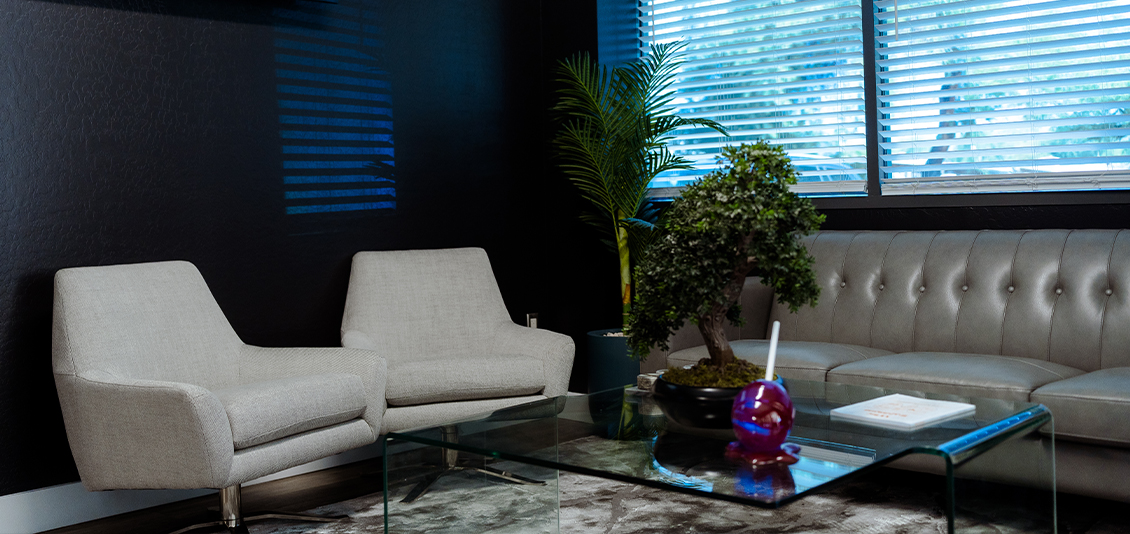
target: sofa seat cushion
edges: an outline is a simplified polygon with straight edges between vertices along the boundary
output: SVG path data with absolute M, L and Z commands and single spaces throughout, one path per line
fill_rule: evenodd
M 336 373 L 304 376 L 259 382 L 214 391 L 227 413 L 236 450 L 252 447 L 286 437 L 348 421 L 360 417 L 366 409 L 365 391 L 361 378 L 353 374 Z
M 1100 370 L 1045 385 L 1032 393 L 1031 400 L 1045 405 L 1051 410 L 1054 417 L 1054 433 L 1057 438 L 1108 445 L 1130 447 L 1130 427 L 1124 423 L 1130 420 L 1130 366 Z
M 1005 356 L 931 352 L 913 352 L 888 355 L 851 363 L 835 368 L 828 373 L 828 381 L 832 382 L 962 396 L 990 398 L 1027 402 L 1032 391 L 1049 383 L 1081 375 L 1083 371 L 1056 363 L 1035 359 Z
M 890 351 L 875 348 L 853 345 L 833 343 L 796 341 L 779 341 L 775 365 L 776 373 L 783 377 L 803 380 L 824 381 L 829 370 L 845 364 L 879 356 L 890 355 Z M 767 364 L 769 340 L 748 339 L 729 342 L 737 357 L 762 366 Z M 696 363 L 701 359 L 709 357 L 706 346 L 702 345 L 674 352 L 668 355 L 667 367 L 679 367 Z
M 432 403 L 530 395 L 542 392 L 546 385 L 544 367 L 541 359 L 513 356 L 488 356 L 484 357 L 462 357 L 446 359 L 389 362 L 386 400 L 390 406 L 407 406 Z

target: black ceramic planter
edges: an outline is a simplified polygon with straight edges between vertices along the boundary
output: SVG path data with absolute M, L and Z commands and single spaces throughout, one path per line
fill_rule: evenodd
M 725 429 L 731 427 L 731 412 L 734 399 L 743 388 L 696 387 L 669 383 L 661 377 L 655 383 L 653 397 L 666 416 L 680 425 L 698 428 Z
M 731 429 L 731 415 L 734 399 L 743 388 L 696 387 L 670 383 L 660 378 L 656 381 L 652 396 L 667 417 L 679 424 L 688 427 L 708 429 Z M 784 379 L 777 374 L 776 382 L 785 387 Z

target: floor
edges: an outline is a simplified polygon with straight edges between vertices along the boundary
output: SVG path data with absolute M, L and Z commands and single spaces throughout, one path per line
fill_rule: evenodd
M 627 484 L 562 473 L 552 493 L 560 492 L 562 533 L 738 533 L 742 532 L 809 533 L 851 532 L 855 534 L 892 532 L 903 534 L 944 532 L 944 521 L 938 517 L 938 496 L 932 489 L 941 485 L 939 477 L 887 469 L 842 488 L 796 502 L 780 510 L 765 510 L 682 495 L 673 500 L 668 493 Z M 248 487 L 243 492 L 244 509 L 250 515 L 260 510 L 349 514 L 355 519 L 331 526 L 272 521 L 252 526 L 251 534 L 332 533 L 382 532 L 381 460 L 376 459 Z M 509 488 L 454 478 L 447 483 L 447 496 L 439 493 L 414 509 L 400 509 L 401 532 L 529 532 L 529 527 L 489 528 L 422 522 L 416 520 L 442 513 L 449 518 L 474 516 L 497 522 L 481 510 L 507 506 L 497 495 L 514 493 Z M 203 497 L 50 531 L 57 534 L 167 533 L 191 524 L 215 520 L 215 498 Z M 1032 514 L 1016 513 L 1015 504 L 1044 497 L 1038 492 L 1001 491 L 1001 487 L 992 484 L 975 487 L 965 528 L 968 532 L 1003 534 L 1041 531 L 1030 529 Z M 1130 505 L 1069 495 L 1059 495 L 1059 532 L 1063 534 L 1130 534 Z M 999 500 L 1004 493 L 1012 496 L 1007 502 Z

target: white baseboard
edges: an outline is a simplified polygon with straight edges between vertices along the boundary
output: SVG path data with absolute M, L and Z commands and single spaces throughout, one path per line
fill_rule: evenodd
M 28 534 L 62 527 L 169 503 L 193 498 L 214 493 L 214 490 L 122 490 L 91 492 L 84 489 L 80 483 L 74 482 L 7 495 L 0 497 L 0 534 Z M 381 456 L 381 441 L 373 444 L 299 466 L 249 482 L 245 486 L 279 479 Z

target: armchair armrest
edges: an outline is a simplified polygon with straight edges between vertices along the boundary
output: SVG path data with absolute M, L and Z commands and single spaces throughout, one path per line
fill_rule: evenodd
M 89 490 L 116 489 L 186 489 L 223 487 L 230 474 L 234 451 L 232 435 L 226 413 L 218 398 L 205 388 L 185 383 L 123 378 L 101 371 L 76 374 L 55 374 L 56 381 L 70 445 L 84 484 Z
M 511 323 L 506 323 L 496 332 L 492 346 L 492 352 L 498 354 L 511 354 L 537 358 L 543 361 L 546 378 L 546 387 L 543 394 L 549 397 L 566 395 L 575 352 L 574 342 L 571 337 L 546 330 L 528 328 Z
M 375 439 L 379 434 L 385 407 L 385 389 L 387 378 L 387 365 L 385 359 L 375 352 L 368 350 L 344 348 L 269 348 L 246 345 L 242 348 L 239 366 L 240 383 L 248 383 L 315 374 L 338 373 L 354 374 L 360 377 L 365 389 L 367 404 L 363 418 L 371 428 Z

